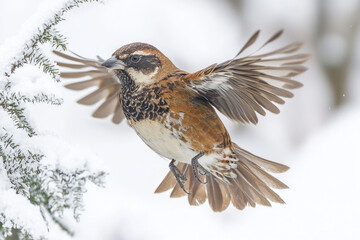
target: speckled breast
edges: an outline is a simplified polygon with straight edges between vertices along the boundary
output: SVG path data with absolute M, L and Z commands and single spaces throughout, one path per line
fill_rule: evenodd
M 165 116 L 169 111 L 169 107 L 167 103 L 161 96 L 160 90 L 157 86 L 153 88 L 144 88 L 138 91 L 131 93 L 126 93 L 123 95 L 122 104 L 123 111 L 130 124 L 135 123 L 133 122 L 138 122 L 145 119 L 152 120 L 158 119 Z

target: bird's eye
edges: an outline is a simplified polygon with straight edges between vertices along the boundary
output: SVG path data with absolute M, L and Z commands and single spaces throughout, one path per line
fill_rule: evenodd
M 141 57 L 140 55 L 132 55 L 130 59 L 132 63 L 138 63 L 140 61 Z

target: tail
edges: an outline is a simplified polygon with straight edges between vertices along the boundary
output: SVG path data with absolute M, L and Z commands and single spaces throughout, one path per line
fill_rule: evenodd
M 267 206 L 271 206 L 270 201 L 280 203 L 286 203 L 270 188 L 284 189 L 289 187 L 271 175 L 267 172 L 280 173 L 287 171 L 290 168 L 284 165 L 261 158 L 250 153 L 241 148 L 236 144 L 232 142 L 235 153 L 238 158 L 237 167 L 234 172 L 237 176 L 233 179 L 228 179 L 230 184 L 221 181 L 212 175 L 201 176 L 203 181 L 206 179 L 207 184 L 202 184 L 195 179 L 191 166 L 182 162 L 177 164 L 178 169 L 187 177 L 185 188 L 189 191 L 188 200 L 190 205 L 199 205 L 204 203 L 208 199 L 209 204 L 213 211 L 220 212 L 224 210 L 229 206 L 230 202 L 237 208 L 241 210 L 248 206 L 254 207 L 258 204 Z M 170 195 L 171 198 L 181 197 L 186 195 L 176 182 L 173 175 L 170 171 L 155 191 L 155 193 L 160 193 L 168 190 L 173 189 Z

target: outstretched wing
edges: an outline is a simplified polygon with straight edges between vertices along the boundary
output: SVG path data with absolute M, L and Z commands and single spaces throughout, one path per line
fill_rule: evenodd
M 258 30 L 248 41 L 235 57 L 231 60 L 218 64 L 212 65 L 200 71 L 185 76 L 184 80 L 188 82 L 189 86 L 200 95 L 205 98 L 222 113 L 233 120 L 245 123 L 252 123 L 256 124 L 258 120 L 256 112 L 264 116 L 266 109 L 274 113 L 279 113 L 279 109 L 273 103 L 282 104 L 286 102 L 281 98 L 289 98 L 294 95 L 288 90 L 298 88 L 303 85 L 291 78 L 307 70 L 302 64 L 310 57 L 306 54 L 293 54 L 303 45 L 300 43 L 293 43 L 279 49 L 259 55 L 254 54 L 244 57 L 239 57 L 241 53 L 255 42 L 259 34 Z M 260 49 L 277 39 L 282 33 L 282 30 L 272 36 Z
M 55 54 L 67 60 L 74 61 L 71 63 L 57 62 L 58 66 L 76 70 L 71 72 L 61 72 L 61 77 L 64 78 L 74 78 L 72 79 L 87 77 L 91 77 L 85 80 L 79 81 L 64 85 L 67 88 L 73 90 L 81 90 L 95 86 L 99 88 L 77 101 L 78 103 L 86 105 L 93 105 L 101 100 L 105 100 L 102 103 L 91 116 L 97 118 L 104 118 L 112 114 L 113 114 L 112 121 L 117 124 L 121 122 L 124 118 L 124 116 L 121 105 L 121 97 L 120 93 L 121 89 L 121 84 L 112 74 L 108 72 L 106 68 L 101 66 L 101 62 L 105 61 L 98 56 L 98 60 L 88 59 L 80 56 L 72 52 L 73 56 L 56 51 L 54 51 Z

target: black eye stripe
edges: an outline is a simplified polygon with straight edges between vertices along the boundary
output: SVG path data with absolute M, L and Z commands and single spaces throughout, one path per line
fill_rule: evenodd
M 137 63 L 141 60 L 142 56 L 138 55 L 131 55 L 130 57 L 130 61 L 133 63 Z
M 161 67 L 161 62 L 156 55 L 138 55 L 134 54 L 136 55 L 131 55 L 129 56 L 124 60 L 127 66 L 130 67 L 134 68 L 143 72 L 144 73 L 149 73 L 154 71 L 156 67 Z M 135 56 L 135 60 L 134 58 Z

